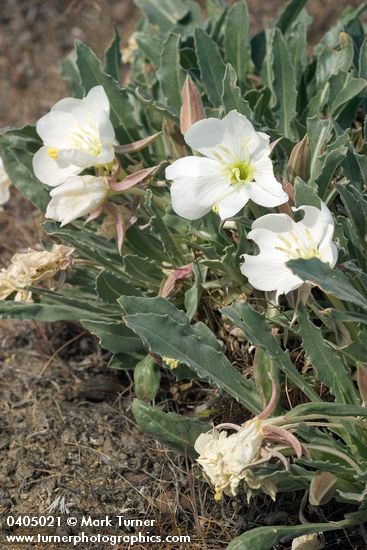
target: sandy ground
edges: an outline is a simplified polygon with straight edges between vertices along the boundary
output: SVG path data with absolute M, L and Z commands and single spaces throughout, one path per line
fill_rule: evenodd
M 0 513 L 3 519 L 10 513 L 57 514 L 71 513 L 96 515 L 122 513 L 128 516 L 156 519 L 155 533 L 192 535 L 191 548 L 213 550 L 224 548 L 231 538 L 244 529 L 281 522 L 291 524 L 297 521 L 298 495 L 281 496 L 275 505 L 260 496 L 249 508 L 241 498 L 217 504 L 207 486 L 197 479 L 186 461 L 143 435 L 133 424 L 130 409 L 133 397 L 129 375 L 106 370 L 106 354 L 98 346 L 96 341 L 75 324 L 58 323 L 50 326 L 40 324 L 0 321 L 0 365 L 2 381 L 0 389 Z M 120 30 L 125 44 L 138 15 L 131 1 L 83 0 L 2 0 L 0 10 L 0 126 L 10 126 L 33 122 L 68 91 L 58 72 L 57 62 L 71 50 L 74 38 L 83 40 L 101 55 L 111 38 L 114 23 Z M 39 240 L 37 215 L 14 190 L 11 201 L 0 215 L 0 256 L 3 264 L 13 252 Z M 347 2 L 310 0 L 310 10 L 316 18 L 312 36 L 317 38 Z M 183 404 L 195 393 L 198 405 L 204 398 L 199 388 L 190 388 L 167 379 L 158 399 L 168 411 L 172 408 L 172 395 Z M 253 34 L 284 4 L 283 0 L 264 1 L 250 0 L 251 28 Z M 352 534 L 347 538 L 330 538 L 328 548 L 360 548 L 358 534 Z M 170 549 L 185 547 L 171 544 Z M 108 548 L 91 545 L 84 548 Z M 168 545 L 154 546 L 166 550 Z M 63 535 L 71 531 L 59 530 Z M 135 548 L 148 548 L 144 544 Z

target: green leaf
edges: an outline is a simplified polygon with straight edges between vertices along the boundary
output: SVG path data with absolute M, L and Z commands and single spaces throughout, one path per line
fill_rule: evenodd
M 360 78 L 355 78 L 349 73 L 341 72 L 336 75 L 332 76 L 330 80 L 330 97 L 329 101 L 330 109 L 330 114 L 336 118 L 340 113 L 345 104 L 352 101 L 352 99 L 359 95 L 366 87 L 367 81 Z
M 244 332 L 251 343 L 257 347 L 261 348 L 284 373 L 289 379 L 292 382 L 297 386 L 313 401 L 320 401 L 320 398 L 297 370 L 290 359 L 288 352 L 284 352 L 275 338 L 272 334 L 270 329 L 267 325 L 265 317 L 256 311 L 247 304 L 243 303 L 238 303 L 233 306 L 221 309 L 222 314 L 229 319 Z
M 330 46 L 325 46 L 319 55 L 317 59 L 316 79 L 317 87 L 320 88 L 334 75 L 342 71 L 345 73 L 349 71 L 353 62 L 354 51 L 353 44 L 351 37 L 345 33 L 341 33 L 340 38 L 340 47 L 337 49 L 330 48 Z
M 308 281 L 315 285 L 319 286 L 325 293 L 330 294 L 344 301 L 352 303 L 367 310 L 367 299 L 354 288 L 347 277 L 339 270 L 332 269 L 328 264 L 315 257 L 308 259 L 303 259 L 289 260 L 286 265 L 299 277 L 304 281 Z
M 102 271 L 96 279 L 96 290 L 100 299 L 106 303 L 111 304 L 116 304 L 117 299 L 122 296 L 125 295 L 142 296 L 141 291 L 133 285 L 107 271 Z
M 340 135 L 330 142 L 332 134 L 332 123 L 331 119 L 323 120 L 316 116 L 307 120 L 307 124 L 311 155 L 310 164 L 310 177 L 308 183 L 313 187 L 318 190 L 318 194 L 323 200 L 325 195 L 328 191 L 328 187 L 337 169 L 341 163 L 346 157 L 348 150 L 349 135 L 347 131 Z
M 191 321 L 196 313 L 199 306 L 203 288 L 202 285 L 206 278 L 207 271 L 207 267 L 202 264 L 193 262 L 192 268 L 195 279 L 194 283 L 190 289 L 185 292 L 184 302 L 187 316 Z
M 136 38 L 136 42 L 139 48 L 143 53 L 148 60 L 157 68 L 159 69 L 162 50 L 162 37 L 154 35 L 140 32 L 135 33 Z
M 311 186 L 305 183 L 302 179 L 297 176 L 294 183 L 295 195 L 295 204 L 297 208 L 303 205 L 307 205 L 314 206 L 320 208 L 321 204 L 321 200 L 313 190 Z
M 254 114 L 247 100 L 242 97 L 241 91 L 237 84 L 237 75 L 235 70 L 229 62 L 226 67 L 222 85 L 222 103 L 224 107 L 224 113 L 226 114 L 232 110 L 236 110 L 251 120 L 254 120 Z
M 174 27 L 189 13 L 187 8 L 181 0 L 159 0 L 159 3 L 155 0 L 134 0 L 135 4 L 143 11 L 151 24 L 158 27 L 162 31 L 169 31 Z
M 134 332 L 129 329 L 122 321 L 109 323 L 88 319 L 81 319 L 81 323 L 88 331 L 97 336 L 102 347 L 110 351 L 115 354 L 120 353 L 128 354 L 132 353 L 134 354 L 143 353 L 144 349 L 139 338 L 135 336 Z
M 323 402 L 319 403 L 306 403 L 296 406 L 290 411 L 286 413 L 286 417 L 289 418 L 301 417 L 309 415 L 320 415 L 320 417 L 327 417 L 352 416 L 356 417 L 360 416 L 365 417 L 367 416 L 367 408 L 344 404 L 327 402 Z
M 120 256 L 118 255 L 114 246 L 104 239 L 99 237 L 91 230 L 78 221 L 61 228 L 59 224 L 52 221 L 50 221 L 43 224 L 43 228 L 48 235 L 55 236 L 63 241 L 76 248 L 82 257 L 90 259 L 93 263 L 98 264 L 103 267 L 119 276 L 123 276 L 123 268 Z
M 117 29 L 115 29 L 115 35 L 113 40 L 109 47 L 106 50 L 104 56 L 104 65 L 103 67 L 104 71 L 118 82 L 120 81 L 121 61 L 121 52 L 120 48 L 121 42 L 119 34 Z
M 33 172 L 32 161 L 34 154 L 42 144 L 33 126 L 26 126 L 19 129 L 11 129 L 3 132 L 0 136 L 0 157 L 2 158 L 6 172 L 14 185 L 22 195 L 26 197 L 33 205 L 44 213 L 50 200 L 46 186 L 40 182 L 35 176 Z
M 63 79 L 66 80 L 72 93 L 73 97 L 81 99 L 83 98 L 84 92 L 83 86 L 81 84 L 79 71 L 76 62 L 76 53 L 74 49 L 70 54 L 63 59 L 60 64 L 60 74 Z
M 238 77 L 242 90 L 246 81 L 246 76 L 250 59 L 249 40 L 249 18 L 247 5 L 245 0 L 241 0 L 232 6 L 226 17 L 224 40 L 224 49 L 226 61 L 232 65 Z
M 281 13 L 276 22 L 276 27 L 284 34 L 289 30 L 292 25 L 299 15 L 305 5 L 307 0 L 290 0 L 284 9 Z
M 305 534 L 314 533 L 318 533 L 326 531 L 331 531 L 348 527 L 351 523 L 347 520 L 343 520 L 338 522 L 322 523 L 310 523 L 293 526 L 275 526 L 259 527 L 246 532 L 233 540 L 227 547 L 227 550 L 271 550 L 280 543 L 284 543 L 294 538 Z
M 352 186 L 349 187 L 349 189 L 342 185 L 338 185 L 337 188 L 341 197 L 349 218 L 353 224 L 356 231 L 359 235 L 362 243 L 364 242 L 367 232 L 367 201 L 363 197 L 362 193 Z
M 367 80 L 367 37 L 366 35 L 361 46 L 359 54 L 359 67 L 358 76 L 363 79 Z
M 352 381 L 351 373 L 347 369 L 342 360 L 335 350 L 328 346 L 321 332 L 310 320 L 304 307 L 301 304 L 298 309 L 297 316 L 306 357 L 312 365 L 318 380 L 324 384 L 335 397 L 336 401 L 349 404 L 359 404 L 358 396 Z
M 273 72 L 273 79 L 272 86 L 276 103 L 274 109 L 274 113 L 277 120 L 279 132 L 286 137 L 292 140 L 296 138 L 294 126 L 294 120 L 296 116 L 297 92 L 297 86 L 295 70 L 287 45 L 283 36 L 279 29 L 275 29 L 273 36 L 272 45 L 273 64 L 272 68 Z
M 189 320 L 184 313 L 162 298 L 147 298 L 123 297 L 120 301 L 126 313 L 124 317 L 126 324 L 144 340 L 151 351 L 163 357 L 169 357 L 177 360 L 193 369 L 201 378 L 214 384 L 240 402 L 256 415 L 260 410 L 259 397 L 254 384 L 241 376 L 222 352 L 212 346 L 211 338 L 204 337 L 203 333 L 199 333 L 189 324 Z
M 140 136 L 137 130 L 138 124 L 134 114 L 134 110 L 127 91 L 121 88 L 117 82 L 103 70 L 100 62 L 92 50 L 80 41 L 76 41 L 75 45 L 77 58 L 76 62 L 78 67 L 81 78 L 81 82 L 86 92 L 97 85 L 102 85 L 110 101 L 111 113 L 111 120 L 115 130 L 117 138 L 120 143 L 129 143 L 138 140 Z
M 179 51 L 180 37 L 176 34 L 170 33 L 163 45 L 163 47 L 160 62 L 160 68 L 158 72 L 158 77 L 163 95 L 169 108 L 178 116 L 179 116 L 182 103 L 181 92 L 185 77 L 184 73 L 180 65 L 180 58 Z
M 6 319 L 29 320 L 35 320 L 43 322 L 68 321 L 78 321 L 92 315 L 90 311 L 85 310 L 67 305 L 61 305 L 37 303 L 27 303 L 3 300 L 0 303 L 0 319 Z
M 194 443 L 201 433 L 209 431 L 210 427 L 208 424 L 174 413 L 166 413 L 142 401 L 135 399 L 132 406 L 132 411 L 135 420 L 140 428 L 154 436 L 158 440 L 168 445 L 175 450 L 192 458 L 196 458 L 197 454 L 194 448 Z
M 195 49 L 201 76 L 208 97 L 214 107 L 218 107 L 221 105 L 222 89 L 222 82 L 225 72 L 225 65 L 221 56 L 217 45 L 207 33 L 202 28 L 197 28 L 195 31 Z

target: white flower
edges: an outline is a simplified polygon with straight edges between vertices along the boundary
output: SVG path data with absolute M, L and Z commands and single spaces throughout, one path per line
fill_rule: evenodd
M 236 215 L 249 200 L 266 207 L 272 207 L 288 202 L 288 197 L 274 176 L 272 163 L 269 157 L 270 153 L 269 136 L 261 132 L 256 132 L 251 123 L 246 117 L 236 111 L 232 111 L 221 120 L 210 118 L 198 121 L 189 128 L 184 137 L 189 146 L 203 155 L 184 157 L 176 161 L 166 169 L 166 178 L 173 181 L 171 188 L 172 206 L 176 213 L 183 217 L 191 220 L 199 218 L 213 209 L 223 219 Z
M 84 176 L 79 176 L 69 177 L 65 182 L 54 189 L 50 192 L 51 200 L 48 205 L 45 217 L 53 220 L 62 222 L 61 227 L 78 218 L 90 213 L 104 204 L 110 192 L 106 178 L 89 175 Z
M 302 206 L 294 211 L 300 210 L 304 212 L 304 216 L 300 221 L 296 222 L 289 216 L 285 214 L 269 214 L 261 217 L 254 221 L 252 229 L 246 236 L 256 242 L 260 250 L 259 254 L 255 256 L 244 254 L 244 262 L 241 266 L 241 270 L 254 288 L 265 291 L 271 291 L 276 290 L 276 296 L 298 289 L 304 282 L 285 265 L 291 259 L 318 257 L 323 262 L 328 263 L 333 269 L 337 260 L 337 248 L 332 241 L 334 230 L 334 222 L 333 217 L 326 205 L 322 203 L 321 209 L 311 206 Z
M 49 113 L 44 116 L 37 122 L 36 129 L 44 144 L 33 157 L 33 169 L 36 176 L 40 181 L 50 186 L 56 186 L 62 184 L 68 177 L 79 174 L 87 167 L 105 164 L 113 160 L 115 154 L 114 150 L 115 134 L 109 117 L 110 107 L 107 96 L 102 86 L 93 87 L 84 99 L 64 98 L 54 105 Z
M 10 190 L 11 182 L 4 168 L 3 162 L 0 156 L 0 211 L 4 210 L 3 209 L 2 206 L 9 200 L 10 196 Z
M 198 462 L 203 468 L 205 473 L 216 489 L 216 498 L 220 499 L 223 493 L 233 496 L 237 494 L 240 482 L 246 478 L 247 472 L 246 468 L 254 461 L 258 459 L 260 455 L 260 451 L 264 438 L 261 427 L 262 425 L 261 420 L 253 419 L 246 422 L 240 430 L 228 436 L 227 432 L 215 430 L 210 432 L 201 434 L 196 441 L 195 448 L 199 455 Z

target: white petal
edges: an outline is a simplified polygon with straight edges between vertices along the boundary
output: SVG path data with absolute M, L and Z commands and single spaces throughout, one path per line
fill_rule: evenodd
M 278 237 L 278 233 L 276 233 L 267 229 L 259 228 L 250 231 L 247 235 L 247 239 L 252 240 L 256 243 L 260 250 L 260 254 L 268 254 L 269 257 L 276 258 L 285 262 L 289 259 L 288 255 L 279 248 L 284 248 L 284 244 Z
M 42 146 L 35 154 L 32 159 L 34 175 L 43 183 L 52 187 L 57 186 L 65 182 L 66 178 L 80 173 L 83 169 L 78 166 L 73 165 L 68 162 L 61 159 L 55 159 L 50 157 L 48 153 L 48 147 Z
M 189 156 L 178 159 L 165 169 L 166 178 L 170 180 L 181 177 L 198 177 L 212 175 L 221 175 L 222 171 L 220 164 L 216 160 L 200 157 Z
M 288 202 L 289 198 L 283 189 L 281 185 L 274 176 L 272 162 L 266 155 L 262 155 L 254 164 L 254 178 L 255 182 L 250 184 L 251 188 L 250 195 L 252 200 L 259 205 L 267 207 L 273 207 Z
M 187 219 L 192 220 L 197 219 L 208 213 L 217 202 L 219 198 L 225 194 L 229 187 L 229 185 L 225 179 L 211 176 L 192 178 L 188 177 L 176 178 L 171 186 L 171 197 L 173 210 L 179 215 Z
M 334 220 L 332 215 L 330 211 L 324 203 L 321 203 L 321 209 L 311 206 L 305 205 L 293 210 L 296 211 L 300 211 L 304 212 L 304 216 L 300 222 L 298 222 L 299 224 L 307 227 L 311 232 L 313 237 L 318 244 L 321 243 L 327 230 L 328 226 L 334 227 Z
M 334 225 L 327 225 L 325 230 L 324 235 L 319 245 L 319 249 L 320 259 L 325 262 L 328 262 L 333 269 L 337 261 L 338 254 L 338 250 L 336 246 L 332 241 L 334 230 Z
M 225 128 L 221 120 L 214 118 L 209 118 L 198 121 L 189 128 L 184 137 L 186 142 L 192 149 L 201 153 L 202 154 L 211 158 L 216 158 L 213 154 L 213 150 L 218 144 L 222 143 L 224 135 Z
M 38 120 L 36 127 L 37 132 L 47 147 L 59 149 L 64 148 L 69 143 L 71 130 L 75 124 L 75 120 L 71 114 L 62 111 L 54 110 L 45 115 Z
M 238 186 L 232 186 L 223 198 L 218 201 L 218 211 L 219 215 L 222 220 L 230 218 L 236 214 L 248 203 L 249 197 L 247 189 L 247 185 L 240 185 Z
M 269 190 L 262 187 L 256 183 L 249 183 L 248 186 L 248 192 L 249 196 L 253 202 L 261 206 L 267 207 L 271 208 L 288 202 L 289 198 L 287 194 L 283 190 L 280 184 L 278 182 L 278 189 L 273 185 L 269 185 Z
M 278 214 L 269 214 L 262 216 L 254 221 L 252 225 L 252 230 L 257 229 L 266 229 L 273 232 L 279 233 L 291 231 L 295 228 L 295 223 L 290 216 L 286 214 L 280 213 Z
M 51 191 L 50 195 L 52 198 L 47 208 L 45 217 L 59 221 L 61 221 L 63 226 L 78 218 L 90 213 L 105 202 L 108 192 L 108 188 L 103 178 L 99 178 L 92 176 L 86 176 L 78 177 L 79 176 L 70 178 L 63 184 Z
M 110 105 L 108 97 L 104 89 L 101 85 L 99 85 L 90 89 L 90 90 L 86 96 L 83 101 L 90 111 L 96 114 L 103 110 L 109 115 L 110 109 Z
M 301 286 L 303 282 L 299 277 L 295 276 L 283 262 L 275 258 L 269 258 L 269 256 L 261 253 L 257 256 L 243 255 L 245 261 L 241 266 L 241 271 L 248 279 L 251 285 L 258 290 L 267 291 L 277 290 L 278 295 L 289 292 Z
M 260 149 L 263 150 L 265 146 L 268 151 L 269 147 L 269 136 L 263 133 L 256 132 L 252 124 L 247 118 L 247 117 L 234 110 L 226 115 L 222 120 L 226 130 L 222 144 L 229 148 L 234 154 L 236 158 L 245 160 L 249 158 L 249 156 Z
M 83 100 L 70 97 L 67 97 L 62 99 L 56 103 L 52 108 L 51 106 L 51 111 L 58 110 L 56 111 L 61 111 L 65 112 L 72 113 L 73 110 L 77 108 L 82 104 Z

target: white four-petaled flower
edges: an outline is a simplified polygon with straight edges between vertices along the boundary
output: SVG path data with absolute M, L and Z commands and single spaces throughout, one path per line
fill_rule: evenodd
M 36 177 L 42 182 L 50 186 L 62 185 L 68 177 L 81 173 L 85 168 L 108 163 L 113 160 L 114 156 L 115 133 L 109 117 L 110 111 L 109 101 L 102 86 L 93 87 L 84 99 L 64 98 L 54 105 L 49 113 L 44 116 L 37 122 L 36 129 L 44 144 L 33 157 L 33 167 Z
M 63 184 L 58 186 L 50 192 L 51 200 L 48 205 L 45 217 L 57 221 L 62 222 L 61 227 L 76 219 L 92 212 L 105 203 L 110 191 L 106 178 L 89 175 L 84 176 L 79 176 L 69 177 Z
M 203 156 L 189 156 L 178 159 L 166 169 L 166 178 L 173 181 L 171 188 L 172 206 L 176 213 L 183 217 L 191 220 L 199 218 L 213 209 L 223 220 L 237 214 L 249 200 L 266 207 L 275 207 L 288 201 L 288 197 L 274 176 L 272 162 L 270 157 L 269 135 L 256 131 L 250 121 L 244 115 L 232 110 L 223 119 L 209 118 L 194 123 L 185 134 L 185 141 L 193 150 L 199 152 Z
M 321 209 L 311 206 L 302 206 L 294 211 L 303 211 L 304 216 L 300 221 L 296 222 L 289 216 L 285 214 L 269 214 L 256 219 L 252 225 L 252 230 L 248 233 L 247 238 L 251 239 L 259 246 L 260 254 L 254 255 L 243 254 L 244 262 L 241 266 L 241 270 L 254 288 L 265 291 L 276 291 L 276 298 L 302 286 L 303 281 L 290 270 L 285 264 L 291 259 L 318 257 L 321 261 L 329 264 L 333 269 L 337 260 L 337 249 L 332 240 L 334 231 L 334 222 L 333 217 L 326 205 L 322 203 Z

